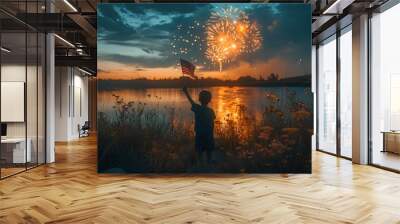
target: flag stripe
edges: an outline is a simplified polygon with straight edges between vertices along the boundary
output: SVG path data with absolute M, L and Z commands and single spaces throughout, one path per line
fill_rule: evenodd
M 193 64 L 188 61 L 181 59 L 180 60 L 181 64 L 182 72 L 184 75 L 188 75 L 194 78 L 197 78 L 194 73 L 195 67 Z

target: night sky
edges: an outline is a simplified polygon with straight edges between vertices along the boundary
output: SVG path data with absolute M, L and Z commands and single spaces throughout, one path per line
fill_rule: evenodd
M 235 79 L 241 76 L 250 75 L 257 78 L 261 76 L 265 78 L 271 73 L 278 73 L 281 78 L 307 75 L 311 75 L 311 10 L 308 5 L 298 4 L 234 4 L 99 4 L 98 11 L 98 70 L 100 79 L 124 79 L 147 78 L 157 79 L 166 78 L 175 78 L 181 76 L 180 68 L 178 62 L 180 57 L 189 60 L 197 66 L 196 74 L 201 77 L 212 77 L 224 79 Z M 212 12 L 231 7 L 237 8 L 246 13 L 251 22 L 256 22 L 259 26 L 263 40 L 260 48 L 254 52 L 240 55 L 229 63 L 225 63 L 221 73 L 217 64 L 211 62 L 205 55 L 206 41 L 205 27 Z M 180 49 L 186 49 L 184 53 L 180 52 Z

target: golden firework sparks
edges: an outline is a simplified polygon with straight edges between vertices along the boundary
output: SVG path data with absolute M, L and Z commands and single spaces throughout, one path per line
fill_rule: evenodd
M 251 23 L 247 15 L 242 11 L 236 8 L 230 7 L 231 8 L 223 9 L 218 12 L 213 12 L 210 17 L 206 27 L 206 39 L 207 43 L 206 56 L 211 62 L 219 64 L 220 71 L 222 71 L 222 67 L 223 63 L 228 63 L 244 53 L 250 53 L 259 49 L 262 44 L 262 36 L 258 24 L 254 22 Z
M 206 55 L 211 61 L 220 65 L 220 71 L 222 68 L 222 63 L 227 62 L 231 60 L 237 56 L 240 50 L 241 41 L 235 33 L 236 33 L 235 27 L 231 25 L 230 21 L 224 19 L 209 25 L 206 32 L 207 38 L 207 46 Z

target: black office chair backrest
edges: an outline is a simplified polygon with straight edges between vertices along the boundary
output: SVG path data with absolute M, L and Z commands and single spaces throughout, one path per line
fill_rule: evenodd
M 84 125 L 81 127 L 84 128 L 89 129 L 90 128 L 90 124 L 89 121 L 85 121 Z

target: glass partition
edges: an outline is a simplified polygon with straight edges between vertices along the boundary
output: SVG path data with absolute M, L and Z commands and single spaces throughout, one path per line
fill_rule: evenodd
M 44 34 L 32 27 L 10 16 L 0 12 L 0 44 L 1 50 L 0 64 L 1 116 L 0 173 L 1 179 L 37 166 L 41 164 L 45 163 L 45 57 L 46 59 L 45 46 L 46 42 Z M 2 6 L 6 6 L 10 9 L 15 9 L 17 13 L 38 13 L 43 12 L 44 1 L 18 1 L 18 4 L 14 1 Z
M 46 95 L 45 97 L 46 92 L 45 90 L 46 86 L 45 81 L 46 81 L 45 74 L 46 56 L 45 47 L 46 43 L 45 34 L 41 33 L 38 33 L 38 63 L 37 68 L 38 72 L 37 77 L 37 123 L 37 161 L 39 165 L 45 163 L 46 154 L 45 147 L 46 147 L 45 142 L 45 103 Z
M 30 162 L 30 151 L 26 149 L 26 135 L 27 131 L 26 120 L 26 100 L 26 77 L 27 73 L 26 60 L 27 56 L 26 45 L 26 32 L 18 32 L 6 33 L 2 32 L 1 37 L 2 54 L 1 61 L 1 122 L 2 128 L 1 151 L 1 162 L 2 160 L 1 172 L 2 178 L 26 170 L 26 162 Z
M 400 170 L 400 101 L 398 96 L 400 95 L 400 65 L 399 61 L 400 43 L 400 32 L 398 28 L 398 21 L 400 21 L 400 3 L 384 12 L 373 16 L 371 20 L 371 60 L 371 78 L 370 119 L 371 123 L 370 127 L 371 147 L 371 162 L 376 165 L 396 170 Z
M 37 49 L 38 41 L 38 37 L 37 33 L 33 32 L 28 32 L 27 35 L 27 73 L 27 81 L 26 100 L 27 108 L 26 106 L 27 114 L 27 151 L 30 151 L 29 155 L 30 157 L 28 161 L 27 166 L 29 168 L 36 166 L 37 162 L 38 152 L 37 153 L 38 145 L 37 133 L 38 131 L 38 104 L 37 100 L 38 96 L 37 94 L 38 88 L 37 89 L 38 79 L 38 47 Z
M 318 143 L 317 148 L 320 150 L 336 154 L 336 135 L 337 131 L 336 114 L 336 81 L 337 77 L 336 66 L 336 36 L 332 36 L 331 38 L 320 44 L 317 52 L 318 56 L 318 93 L 317 101 L 318 105 L 318 130 L 317 139 Z

